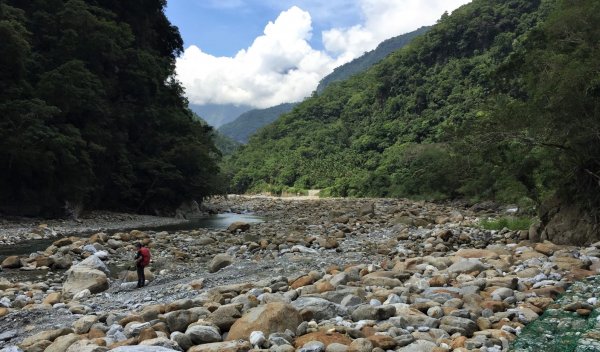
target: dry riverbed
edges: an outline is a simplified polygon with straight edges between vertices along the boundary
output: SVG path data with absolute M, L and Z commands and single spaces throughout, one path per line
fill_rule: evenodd
M 255 213 L 268 220 L 257 224 L 235 223 L 229 229 L 165 232 L 130 230 L 108 234 L 100 231 L 87 238 L 63 237 L 44 250 L 29 255 L 7 258 L 0 279 L 0 351 L 142 351 L 247 351 L 251 349 L 278 351 L 405 351 L 506 351 L 519 332 L 546 310 L 573 280 L 596 274 L 600 255 L 597 246 L 571 247 L 529 242 L 527 232 L 481 230 L 477 224 L 482 217 L 503 215 L 491 210 L 388 199 L 287 199 L 234 197 L 213 200 L 208 206 L 213 209 Z M 146 242 L 154 254 L 146 288 L 133 289 L 135 276 L 129 271 L 136 241 Z M 580 302 L 577 314 L 585 315 L 596 309 L 597 302 Z

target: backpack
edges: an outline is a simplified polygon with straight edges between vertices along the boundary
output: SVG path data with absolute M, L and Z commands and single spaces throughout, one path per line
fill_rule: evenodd
M 149 265 L 150 261 L 150 257 L 151 257 L 149 249 L 145 247 L 143 247 L 139 249 L 139 253 L 140 253 L 142 257 L 142 262 L 140 263 L 144 266 L 145 266 Z

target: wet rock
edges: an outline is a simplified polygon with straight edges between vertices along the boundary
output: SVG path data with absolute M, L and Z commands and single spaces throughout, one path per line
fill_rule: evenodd
M 250 224 L 245 222 L 243 222 L 237 221 L 232 223 L 228 226 L 227 230 L 232 233 L 243 232 L 248 231 L 250 228 Z

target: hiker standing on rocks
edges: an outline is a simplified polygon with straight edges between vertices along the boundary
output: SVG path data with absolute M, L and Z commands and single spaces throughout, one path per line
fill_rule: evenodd
M 145 277 L 144 268 L 149 265 L 150 261 L 150 253 L 149 248 L 144 247 L 140 242 L 136 243 L 137 251 L 135 258 L 138 280 L 137 288 L 142 288 L 145 284 Z

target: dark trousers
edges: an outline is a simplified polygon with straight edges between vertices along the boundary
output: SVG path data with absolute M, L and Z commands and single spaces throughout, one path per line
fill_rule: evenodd
M 142 265 L 137 265 L 137 271 L 138 281 L 137 288 L 142 287 L 145 285 L 145 281 L 144 266 Z

